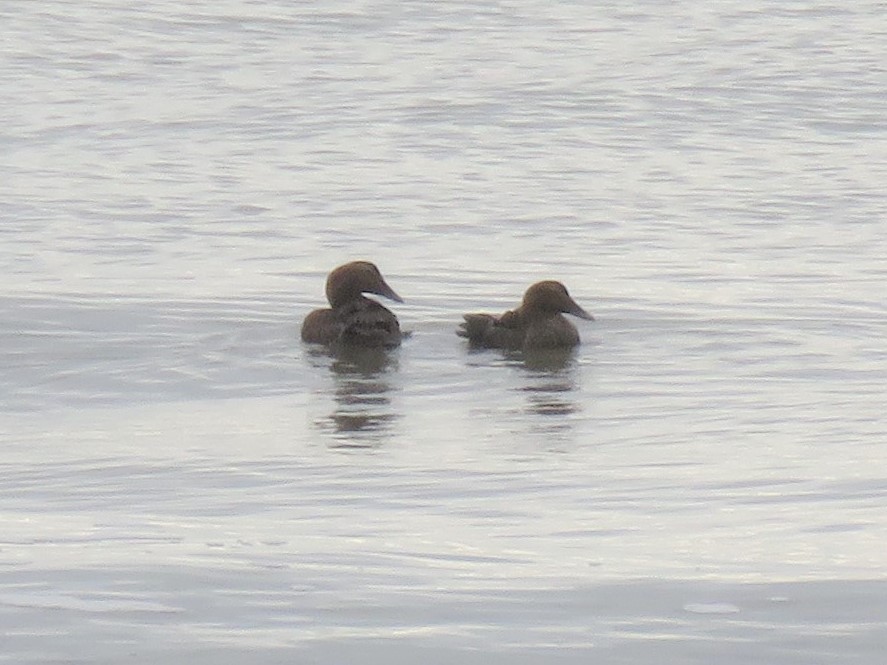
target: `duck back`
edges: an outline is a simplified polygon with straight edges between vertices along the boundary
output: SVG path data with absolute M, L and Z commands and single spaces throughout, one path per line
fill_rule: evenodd
M 320 309 L 312 311 L 304 320 L 301 331 L 302 340 L 310 343 L 329 344 L 342 344 L 352 346 L 375 347 L 394 347 L 399 345 L 403 336 L 397 319 L 392 312 L 376 301 L 362 297 L 334 309 Z
M 383 305 L 372 299 L 362 297 L 347 303 L 334 311 L 341 327 L 338 338 L 339 342 L 349 345 L 371 347 L 395 347 L 400 345 L 403 336 L 396 316 Z
M 530 350 L 535 349 L 569 348 L 578 344 L 580 340 L 576 327 L 560 314 L 541 317 L 525 317 L 519 310 L 507 312 L 499 317 L 487 314 L 466 314 L 457 334 L 468 339 L 471 345 L 475 347 Z
M 336 341 L 339 337 L 341 333 L 341 325 L 332 309 L 327 308 L 314 310 L 307 315 L 303 322 L 301 330 L 301 337 L 303 341 L 311 343 L 330 344 Z
M 523 347 L 526 330 L 514 312 L 507 312 L 499 317 L 488 314 L 466 314 L 457 334 L 468 339 L 472 346 L 484 348 L 494 348 L 519 349 Z

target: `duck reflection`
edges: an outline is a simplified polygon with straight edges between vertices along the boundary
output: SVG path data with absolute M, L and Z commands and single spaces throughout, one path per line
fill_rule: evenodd
M 576 379 L 576 363 L 573 349 L 547 349 L 525 352 L 521 355 L 525 382 L 521 388 L 528 397 L 528 413 L 543 416 L 567 416 L 580 410 L 575 399 Z
M 332 433 L 336 440 L 335 448 L 363 448 L 376 447 L 381 444 L 389 433 L 398 416 L 393 410 L 390 398 L 392 390 L 390 376 L 397 368 L 397 356 L 384 349 L 343 347 L 323 351 L 331 360 L 329 367 L 334 379 L 333 399 L 335 405 L 332 414 L 318 422 L 318 426 Z

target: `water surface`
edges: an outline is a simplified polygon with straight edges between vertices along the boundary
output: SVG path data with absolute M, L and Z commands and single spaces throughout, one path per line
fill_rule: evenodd
M 582 3 L 259 3 L 231 0 L 204 9 L 162 2 L 124 8 L 97 2 L 14 3 L 1 9 L 0 104 L 0 263 L 6 282 L 0 301 L 0 431 L 3 534 L 0 538 L 0 659 L 18 663 L 223 662 L 708 663 L 874 663 L 887 645 L 883 388 L 885 381 L 885 69 L 887 36 L 879 3 L 646 3 L 589 7 Z M 332 354 L 300 344 L 297 327 L 305 313 L 323 304 L 323 282 L 329 269 L 354 257 L 374 260 L 407 303 L 391 305 L 412 337 L 390 354 Z M 572 354 L 542 358 L 469 351 L 454 332 L 462 312 L 508 309 L 538 279 L 560 279 L 597 321 L 577 321 L 584 343 Z

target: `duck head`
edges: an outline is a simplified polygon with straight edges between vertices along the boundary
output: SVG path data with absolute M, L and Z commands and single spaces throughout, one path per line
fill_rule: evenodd
M 326 284 L 326 296 L 333 308 L 356 298 L 363 293 L 370 293 L 382 296 L 397 302 L 403 302 L 402 298 L 386 283 L 379 270 L 373 263 L 366 261 L 354 261 L 341 266 L 332 271 L 328 277 Z
M 532 285 L 525 293 L 522 305 L 524 310 L 543 312 L 548 314 L 565 313 L 587 320 L 594 320 L 593 316 L 576 303 L 569 294 L 565 286 L 559 282 L 552 280 L 548 281 L 542 281 Z

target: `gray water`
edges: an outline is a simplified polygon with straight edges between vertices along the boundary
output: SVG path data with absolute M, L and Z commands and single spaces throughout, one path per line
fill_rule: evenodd
M 5 281 L 0 306 L 0 661 L 14 663 L 875 663 L 887 647 L 887 477 L 885 442 L 887 222 L 887 12 L 880 2 L 355 2 L 45 2 L 0 4 L 0 267 Z M 355 257 L 374 260 L 407 303 L 391 305 L 413 336 L 397 351 L 384 355 L 332 356 L 298 341 L 301 317 L 322 304 L 325 273 Z M 577 323 L 584 342 L 572 355 L 532 358 L 468 350 L 454 332 L 462 312 L 511 309 L 530 282 L 559 278 L 598 321 Z

